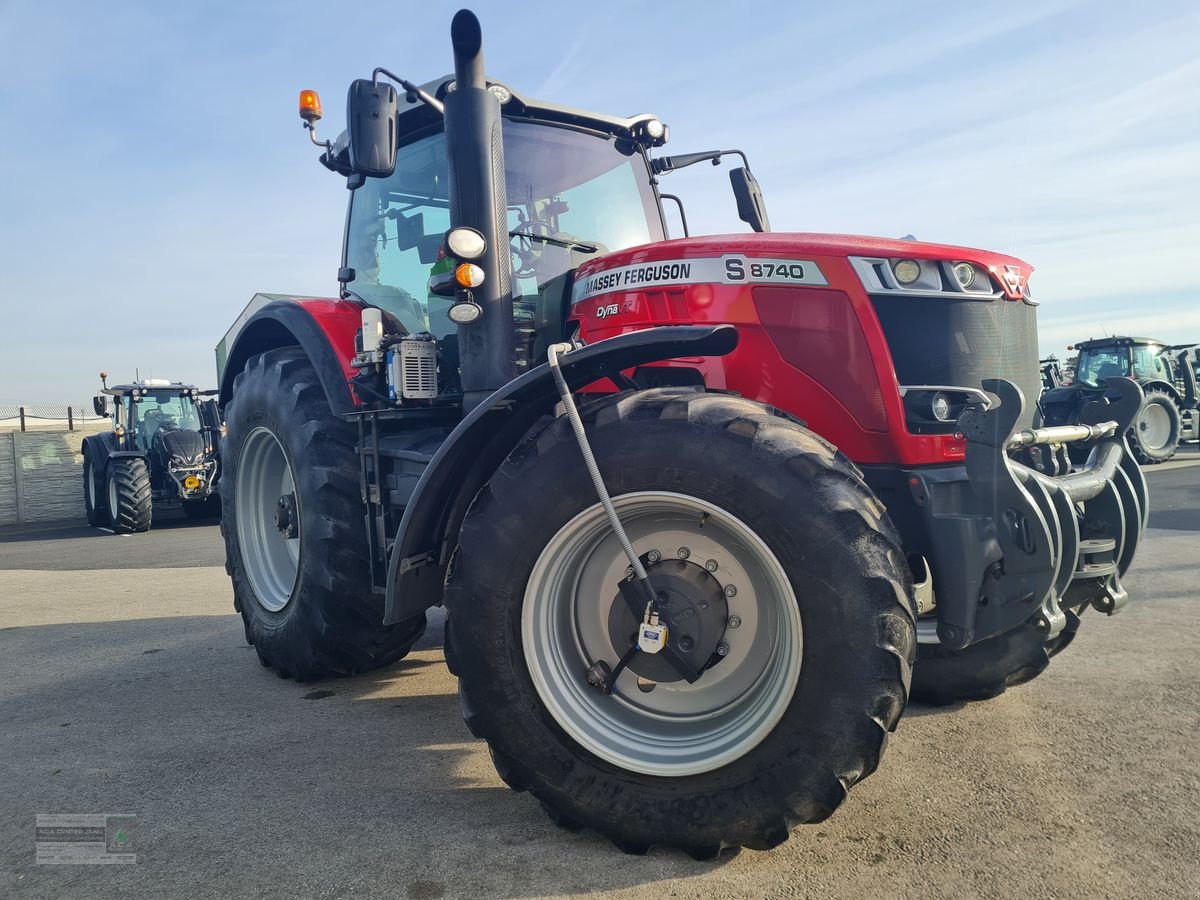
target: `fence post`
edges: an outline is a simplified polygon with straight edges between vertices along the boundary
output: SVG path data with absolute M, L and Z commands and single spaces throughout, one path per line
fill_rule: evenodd
M 21 406 L 19 409 L 20 431 L 23 432 L 26 430 L 25 413 L 25 407 Z
M 67 406 L 67 411 L 68 431 L 73 431 L 73 409 L 71 406 Z
M 22 450 L 19 432 L 12 432 L 13 448 L 14 472 L 14 489 L 16 505 L 16 518 L 17 524 L 23 524 L 25 520 L 25 508 L 23 482 Z

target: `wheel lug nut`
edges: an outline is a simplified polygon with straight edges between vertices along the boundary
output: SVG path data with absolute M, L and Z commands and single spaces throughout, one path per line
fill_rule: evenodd
M 677 552 L 677 556 L 681 559 L 688 559 L 690 556 L 690 550 L 686 547 L 680 547 Z
M 625 577 L 628 578 L 632 577 L 634 575 L 634 571 L 632 567 L 627 567 L 625 573 Z
M 656 550 L 650 550 L 647 555 L 647 559 L 652 563 L 658 562 L 661 558 L 661 554 Z
M 737 590 L 736 586 L 732 585 L 727 585 L 724 589 L 724 593 L 727 598 L 734 598 L 737 594 Z
M 735 629 L 741 626 L 742 622 L 741 618 L 735 615 L 729 617 L 727 624 L 730 629 Z
M 680 641 L 680 647 L 683 651 L 688 652 L 692 650 L 694 646 L 694 642 L 692 638 L 688 636 L 683 636 Z
M 716 572 L 718 568 L 718 564 L 716 560 L 711 559 L 706 561 L 705 566 L 706 570 L 711 573 Z
M 729 648 L 727 644 L 722 642 L 717 645 L 716 650 L 717 655 L 723 657 L 727 655 L 729 651 Z

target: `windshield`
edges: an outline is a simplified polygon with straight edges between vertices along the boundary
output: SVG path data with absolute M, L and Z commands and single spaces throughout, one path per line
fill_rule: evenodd
M 123 406 L 133 402 L 132 423 L 136 442 L 147 449 L 158 429 L 199 431 L 201 427 L 200 417 L 192 397 L 169 392 L 152 392 L 144 394 L 135 402 L 128 395 L 122 399 Z
M 557 127 L 507 120 L 503 121 L 514 300 L 520 366 L 544 356 L 544 345 L 561 339 L 570 271 L 595 254 L 664 239 L 661 217 L 643 157 L 621 153 L 613 139 Z M 453 337 L 456 327 L 445 314 L 453 300 L 428 294 L 429 275 L 448 269 L 449 260 L 438 260 L 441 241 L 449 225 L 445 137 L 440 132 L 400 148 L 395 173 L 387 179 L 370 179 L 353 193 L 345 264 L 355 269 L 355 279 L 347 286 L 352 293 L 394 315 L 408 332 L 429 331 L 444 342 Z
M 1094 387 L 1102 386 L 1107 378 L 1129 375 L 1129 348 L 1124 346 L 1081 348 L 1077 364 L 1075 382 Z

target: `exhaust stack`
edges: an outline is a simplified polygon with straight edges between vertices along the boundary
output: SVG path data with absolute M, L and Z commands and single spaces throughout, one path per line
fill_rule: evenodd
M 444 98 L 444 120 L 448 152 L 450 219 L 452 227 L 467 226 L 478 229 L 488 242 L 484 257 L 475 261 L 485 272 L 483 284 L 474 290 L 475 300 L 485 310 L 477 322 L 459 327 L 458 337 L 464 405 L 467 410 L 515 377 L 511 271 L 507 217 L 504 157 L 499 100 L 487 90 L 483 67 L 481 26 L 476 16 L 468 10 L 460 10 L 453 18 L 451 28 L 456 85 Z

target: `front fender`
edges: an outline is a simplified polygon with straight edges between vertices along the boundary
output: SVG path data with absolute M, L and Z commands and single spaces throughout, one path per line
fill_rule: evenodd
M 384 622 L 391 625 L 440 603 L 446 568 L 458 529 L 473 497 L 532 426 L 558 403 L 559 397 L 549 365 L 544 362 L 499 389 L 467 414 L 439 448 L 421 476 L 404 511 L 389 558 Z M 572 391 L 638 365 L 684 356 L 725 356 L 737 346 L 738 334 L 732 325 L 707 326 L 661 326 L 612 337 L 567 354 L 559 365 Z
M 254 312 L 236 334 L 219 375 L 218 409 L 224 410 L 232 395 L 234 379 L 252 356 L 284 346 L 299 346 L 312 364 L 334 415 L 344 415 L 353 411 L 356 405 L 348 384 L 355 372 L 349 364 L 354 352 L 355 334 L 360 326 L 362 305 L 350 301 L 316 298 L 291 298 L 269 302 Z

